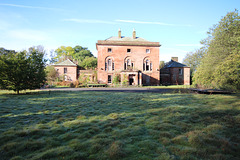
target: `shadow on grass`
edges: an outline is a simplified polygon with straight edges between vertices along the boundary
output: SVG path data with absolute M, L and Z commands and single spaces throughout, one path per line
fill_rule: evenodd
M 70 159 L 181 159 L 233 159 L 239 157 L 239 126 L 240 112 L 238 107 L 239 101 L 237 96 L 217 96 L 186 94 L 165 94 L 143 93 L 121 93 L 99 92 L 56 92 L 52 94 L 27 95 L 23 98 L 5 95 L 0 97 L 2 102 L 0 119 L 1 133 L 0 138 L 1 150 L 0 154 L 3 159 Z

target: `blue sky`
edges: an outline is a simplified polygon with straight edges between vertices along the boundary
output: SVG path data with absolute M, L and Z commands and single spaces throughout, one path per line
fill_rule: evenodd
M 80 45 L 84 47 L 88 47 L 93 54 L 97 56 L 96 44 L 97 40 L 103 40 L 113 36 L 117 36 L 118 29 L 121 28 L 122 36 L 132 36 L 132 31 L 134 27 L 138 36 L 150 41 L 160 42 L 160 60 L 169 61 L 172 56 L 179 57 L 180 63 L 188 52 L 193 51 L 201 46 L 199 42 L 207 36 L 206 32 L 224 16 L 229 12 L 240 8 L 240 0 L 203 0 L 199 1 L 187 0 L 154 0 L 131 0 L 100 0 L 33 0 L 0 0 L 0 47 L 8 49 L 21 50 L 26 49 L 32 46 L 43 45 L 46 50 L 54 50 L 62 45 L 67 46 L 73 46 Z

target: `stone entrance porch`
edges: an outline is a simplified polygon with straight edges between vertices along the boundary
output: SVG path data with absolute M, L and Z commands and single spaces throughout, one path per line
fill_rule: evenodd
M 137 70 L 138 71 L 121 71 L 120 76 L 121 74 L 121 84 L 123 84 L 127 82 L 127 85 L 137 86 L 138 85 L 142 85 L 142 72 Z

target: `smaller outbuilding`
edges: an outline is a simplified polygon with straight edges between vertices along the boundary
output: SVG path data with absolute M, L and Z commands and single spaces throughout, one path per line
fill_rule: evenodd
M 71 60 L 69 59 L 66 60 L 61 62 L 53 65 L 57 72 L 58 72 L 58 75 L 60 78 L 61 76 L 64 81 L 72 81 L 72 82 L 77 80 L 78 78 L 78 72 L 79 68 L 78 65 Z
M 165 65 L 160 71 L 160 83 L 163 85 L 190 85 L 190 67 L 187 66 L 183 64 L 178 62 L 178 57 L 173 57 L 170 59 L 172 60 L 165 64 Z
M 88 79 L 89 82 L 95 82 L 97 81 L 97 77 L 95 72 L 97 71 L 93 70 L 86 70 L 78 65 L 77 62 L 75 62 L 70 59 L 67 59 L 63 61 L 53 65 L 55 69 L 57 72 L 59 78 L 64 81 L 73 82 L 78 81 L 78 80 L 81 74 L 83 76 L 80 78 Z

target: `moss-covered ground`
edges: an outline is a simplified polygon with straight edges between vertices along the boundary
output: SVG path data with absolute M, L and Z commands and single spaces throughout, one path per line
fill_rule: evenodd
M 154 159 L 158 160 L 179 159 L 191 160 L 198 159 L 225 159 L 236 160 L 240 158 L 240 94 L 228 95 L 217 95 L 179 94 L 137 93 L 109 92 L 76 92 L 50 92 L 37 92 L 33 94 L 17 95 L 4 92 L 0 93 L 0 159 L 4 160 L 12 159 L 16 160 L 25 159 L 31 160 L 44 159 L 67 159 L 76 160 L 89 159 L 93 160 L 110 159 L 143 160 Z

